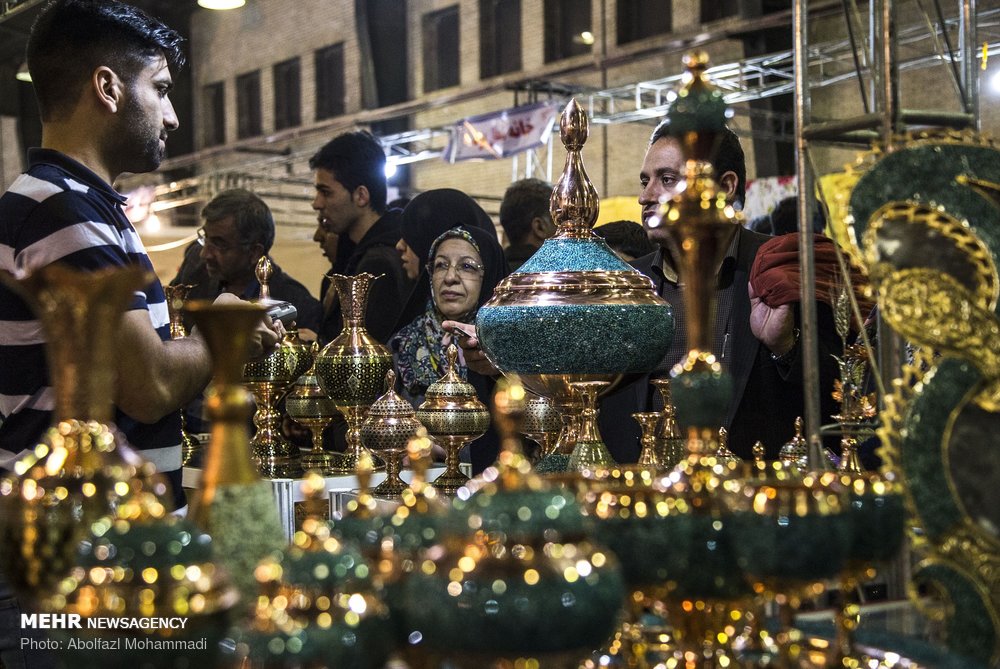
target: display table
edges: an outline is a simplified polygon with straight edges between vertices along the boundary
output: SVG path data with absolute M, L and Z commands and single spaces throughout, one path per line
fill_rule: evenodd
M 296 504 L 305 501 L 302 486 L 303 479 L 277 478 L 268 480 L 271 484 L 281 522 L 286 537 L 290 542 L 296 529 Z M 326 488 L 329 495 L 330 505 L 329 514 L 338 513 L 341 509 L 338 494 L 357 491 L 357 477 L 352 474 L 325 476 Z M 183 467 L 182 485 L 186 489 L 197 489 L 200 484 L 202 469 L 194 467 Z M 427 469 L 427 480 L 432 480 L 445 471 L 444 465 Z M 374 472 L 369 485 L 373 488 L 385 479 L 385 472 Z M 400 477 L 408 483 L 412 477 L 412 470 L 403 469 Z M 459 467 L 468 475 L 470 471 L 470 464 L 464 463 Z M 389 513 L 396 506 L 389 500 L 380 500 L 386 503 Z

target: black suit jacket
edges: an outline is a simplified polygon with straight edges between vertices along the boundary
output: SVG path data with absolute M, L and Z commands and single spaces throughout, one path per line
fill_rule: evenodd
M 731 350 L 729 368 L 733 381 L 733 397 L 727 412 L 725 425 L 729 434 L 729 448 L 739 456 L 750 459 L 755 441 L 764 442 L 767 457 L 775 458 L 782 445 L 794 435 L 795 418 L 804 414 L 804 396 L 802 380 L 801 343 L 796 346 L 797 353 L 789 365 L 780 365 L 773 360 L 770 351 L 753 334 L 750 328 L 750 303 L 748 292 L 750 270 L 759 247 L 771 237 L 740 228 L 733 280 L 733 296 L 730 321 Z M 618 462 L 634 462 L 638 459 L 640 430 L 630 413 L 651 410 L 653 390 L 649 384 L 650 375 L 646 374 L 627 383 L 606 397 L 601 403 L 599 421 L 603 439 Z M 841 343 L 833 324 L 832 312 L 826 304 L 817 304 L 819 337 L 821 417 L 824 424 L 830 422 L 838 407 L 831 395 L 838 372 L 834 354 L 841 355 Z M 636 259 L 632 264 L 641 272 L 650 277 L 655 253 Z M 684 337 L 687 333 L 677 332 L 675 336 Z

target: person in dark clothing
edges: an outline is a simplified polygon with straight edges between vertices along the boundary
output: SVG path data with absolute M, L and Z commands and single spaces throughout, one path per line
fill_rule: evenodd
M 358 131 L 340 135 L 323 146 L 310 160 L 310 167 L 314 170 L 315 196 L 311 206 L 317 213 L 319 225 L 324 231 L 338 235 L 340 242 L 349 241 L 353 246 L 342 267 L 344 275 L 354 275 L 366 272 L 381 277 L 373 283 L 364 322 L 370 334 L 381 342 L 388 342 L 411 287 L 395 247 L 400 238 L 400 216 L 397 210 L 386 210 L 385 155 L 376 138 L 368 132 Z M 328 283 L 320 297 L 325 309 L 318 334 L 320 342 L 325 344 L 337 336 L 343 327 L 343 319 L 338 299 L 327 299 Z
M 717 272 L 718 280 L 714 352 L 733 377 L 733 394 L 724 425 L 729 431 L 728 448 L 743 458 L 750 458 L 755 441 L 763 441 L 767 457 L 775 459 L 781 446 L 794 435 L 794 419 L 804 413 L 804 397 L 797 303 L 770 307 L 753 291 L 750 272 L 759 248 L 771 238 L 739 227 Z M 674 307 L 675 329 L 674 341 L 657 370 L 622 387 L 602 401 L 599 420 L 605 442 L 618 462 L 633 462 L 638 458 L 640 429 L 628 414 L 653 409 L 654 395 L 649 386 L 650 377 L 664 376 L 687 352 L 684 298 L 667 232 L 660 227 L 660 206 L 676 193 L 683 175 L 685 156 L 665 121 L 653 132 L 640 175 L 643 221 L 651 240 L 660 247 L 653 253 L 634 260 L 633 265 L 652 279 L 656 290 Z M 826 423 L 838 409 L 830 394 L 838 371 L 832 354 L 842 354 L 829 305 L 817 304 L 822 417 Z M 743 151 L 735 134 L 726 130 L 713 163 L 716 181 L 732 203 L 741 206 L 745 191 L 745 167 Z
M 468 230 L 475 228 L 481 229 L 496 238 L 496 230 L 489 216 L 471 197 L 456 189 L 446 188 L 427 191 L 414 197 L 402 213 L 401 226 L 401 237 L 396 247 L 408 277 L 415 283 L 394 329 L 398 331 L 423 312 L 431 293 L 430 278 L 425 266 L 433 243 L 442 233 L 457 227 Z M 507 270 L 506 260 L 502 269 Z M 486 299 L 492 295 L 492 289 Z
M 431 287 L 422 311 L 391 338 L 390 343 L 403 395 L 417 407 L 422 402 L 428 387 L 445 373 L 445 351 L 453 336 L 441 326 L 447 319 L 469 323 L 474 321 L 476 312 L 492 295 L 497 284 L 509 274 L 505 257 L 494 232 L 475 227 L 454 227 L 440 235 L 432 244 L 427 256 Z M 492 426 L 485 435 L 472 442 L 470 452 L 473 472 L 478 473 L 495 462 L 499 452 L 499 439 Z M 460 356 L 457 361 L 458 373 L 474 387 L 480 400 L 488 407 L 492 405 L 494 377 L 468 370 Z
M 255 300 L 261 296 L 261 286 L 256 277 L 255 271 L 258 261 L 270 252 L 275 236 L 275 226 L 270 209 L 262 199 L 252 192 L 242 189 L 231 189 L 220 193 L 207 204 L 201 213 L 205 223 L 199 231 L 199 242 L 208 280 L 198 284 L 188 293 L 188 299 L 213 299 L 223 292 L 230 292 L 245 300 Z M 290 302 L 297 310 L 296 324 L 301 332 L 315 332 L 319 326 L 321 311 L 319 302 L 302 284 L 291 277 L 272 261 L 273 273 L 268 282 L 270 298 Z M 189 330 L 194 323 L 185 323 Z
M 605 240 L 609 247 L 620 257 L 627 262 L 655 251 L 655 246 L 649 239 L 643 227 L 634 221 L 620 220 L 595 227 L 594 232 Z
M 500 222 L 508 239 L 509 246 L 505 250 L 505 254 L 512 271 L 517 269 L 537 251 L 544 241 L 555 234 L 556 228 L 550 214 L 550 198 L 554 186 L 540 179 L 528 178 L 514 182 L 506 189 L 500 208 Z

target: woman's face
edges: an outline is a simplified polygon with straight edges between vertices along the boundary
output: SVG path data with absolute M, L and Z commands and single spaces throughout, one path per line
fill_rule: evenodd
M 478 303 L 484 273 L 481 257 L 474 246 L 464 239 L 447 239 L 439 244 L 430 265 L 432 292 L 435 305 L 442 315 L 449 319 L 459 319 L 474 310 Z
M 402 237 L 397 243 L 395 247 L 400 255 L 402 264 L 407 278 L 413 281 L 417 279 L 420 273 L 420 260 L 417 255 Z

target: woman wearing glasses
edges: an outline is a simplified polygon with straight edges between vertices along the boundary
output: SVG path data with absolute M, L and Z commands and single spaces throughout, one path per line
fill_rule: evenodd
M 509 273 L 504 255 L 494 233 L 475 227 L 465 228 L 455 227 L 439 236 L 431 245 L 426 271 L 430 281 L 430 297 L 426 302 L 424 311 L 393 336 L 390 343 L 404 396 L 416 406 L 422 402 L 427 388 L 444 374 L 446 362 L 445 349 L 452 337 L 440 324 L 445 320 L 473 323 L 479 307 L 491 297 L 497 284 Z M 493 463 L 497 454 L 497 436 L 491 431 L 471 445 L 471 458 L 474 474 Z M 489 407 L 494 383 L 493 379 L 467 370 L 460 355 L 457 372 L 475 387 L 480 400 Z

